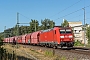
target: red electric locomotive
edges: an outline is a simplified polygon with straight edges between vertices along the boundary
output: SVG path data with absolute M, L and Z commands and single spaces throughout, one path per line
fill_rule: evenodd
M 14 39 L 17 43 L 29 44 L 38 45 L 52 47 L 57 48 L 58 46 L 63 47 L 73 47 L 74 45 L 74 39 L 73 32 L 71 28 L 72 27 L 56 27 L 58 26 L 55 27 L 51 29 L 38 31 L 31 33 L 23 35 L 17 36 L 6 38 L 5 37 L 4 42 L 8 42 L 12 43 Z
M 70 27 L 54 27 L 54 28 L 46 30 L 43 30 L 41 34 L 40 32 L 39 41 L 40 45 L 52 47 L 57 48 L 58 46 L 65 47 L 73 47 L 74 43 L 73 31 L 72 30 Z

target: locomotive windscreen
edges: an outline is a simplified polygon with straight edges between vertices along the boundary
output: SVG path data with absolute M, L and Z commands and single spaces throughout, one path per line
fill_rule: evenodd
M 71 33 L 71 30 L 70 29 L 66 29 L 66 33 Z
M 64 28 L 63 30 L 60 30 L 60 34 L 64 34 L 65 32 Z
M 71 29 L 60 29 L 60 34 L 63 34 L 68 33 L 66 34 L 71 33 Z

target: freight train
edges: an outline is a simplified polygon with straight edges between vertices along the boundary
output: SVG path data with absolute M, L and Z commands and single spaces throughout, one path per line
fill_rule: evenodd
M 19 44 L 25 44 L 36 45 L 50 47 L 56 48 L 59 47 L 63 48 L 61 47 L 73 47 L 74 45 L 74 39 L 73 32 L 71 28 L 72 27 L 63 27 L 55 26 L 55 27 L 50 29 L 37 31 L 35 32 L 23 35 L 10 37 L 8 38 L 4 38 L 3 42 L 8 43 L 14 43 L 15 42 Z

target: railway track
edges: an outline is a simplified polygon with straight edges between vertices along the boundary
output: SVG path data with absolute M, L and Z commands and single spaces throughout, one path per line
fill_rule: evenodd
M 66 51 L 66 52 L 78 53 L 79 54 L 89 55 L 90 56 L 90 48 L 83 48 L 83 47 L 64 48 L 64 49 L 61 49 L 62 50 Z M 60 50 L 60 49 L 59 50 Z
M 69 48 L 64 48 L 60 49 L 62 48 L 55 49 L 46 47 L 36 46 L 29 45 L 25 45 L 26 47 L 32 48 L 36 50 L 42 49 L 43 50 L 55 50 L 57 52 L 58 51 L 62 51 L 75 53 L 81 54 L 88 55 L 90 56 L 90 48 L 77 47 Z M 24 46 L 24 45 L 23 45 L 23 46 Z
M 58 55 L 60 57 L 64 57 L 68 60 L 76 60 L 74 59 L 79 60 L 86 60 L 84 59 L 89 60 L 90 60 L 90 49 L 88 48 L 83 48 L 77 47 L 66 49 L 68 48 L 59 49 L 61 48 L 56 49 L 44 47 L 38 46 L 27 45 L 23 45 L 24 47 L 31 48 L 35 50 L 40 50 L 41 49 L 43 51 L 47 50 L 52 51 L 54 51 L 55 55 Z
M 89 55 L 90 57 L 90 48 L 85 48 L 75 47 L 71 49 L 70 52 L 79 53 L 80 54 Z
M 64 57 L 68 60 L 90 60 L 90 49 L 88 48 L 75 47 L 73 48 L 67 48 L 59 49 L 61 48 L 56 49 L 44 47 L 39 46 L 25 45 L 18 44 L 16 45 L 22 46 L 26 48 L 28 48 L 33 49 L 39 51 L 37 50 L 47 51 L 45 50 L 54 51 L 55 55 L 59 56 L 60 57 Z

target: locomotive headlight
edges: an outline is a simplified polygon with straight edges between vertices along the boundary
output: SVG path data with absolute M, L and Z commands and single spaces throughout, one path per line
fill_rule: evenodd
M 68 37 L 70 38 L 74 37 L 72 36 L 72 35 Z
M 64 38 L 64 36 L 60 36 L 60 38 Z
M 73 41 L 73 39 L 70 40 Z

